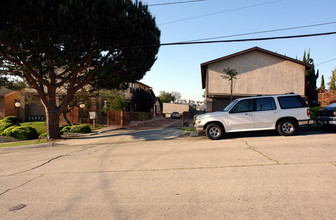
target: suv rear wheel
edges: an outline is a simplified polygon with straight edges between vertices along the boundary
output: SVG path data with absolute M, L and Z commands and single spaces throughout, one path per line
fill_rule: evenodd
M 206 134 L 209 139 L 213 140 L 217 140 L 222 138 L 224 132 L 223 128 L 218 124 L 216 123 L 212 123 L 208 125 L 206 129 Z
M 285 119 L 281 121 L 280 122 L 277 127 L 277 130 L 280 135 L 284 136 L 288 136 L 294 134 L 297 128 L 297 126 L 295 122 L 293 120 L 289 119 Z

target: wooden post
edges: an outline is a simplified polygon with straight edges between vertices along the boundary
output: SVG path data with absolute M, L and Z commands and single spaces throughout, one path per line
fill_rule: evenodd
M 120 119 L 121 128 L 125 127 L 124 126 L 124 113 L 121 109 L 121 121 Z
M 107 126 L 111 125 L 110 124 L 110 113 L 108 109 L 107 114 Z
M 182 114 L 182 127 L 184 127 L 184 111 Z

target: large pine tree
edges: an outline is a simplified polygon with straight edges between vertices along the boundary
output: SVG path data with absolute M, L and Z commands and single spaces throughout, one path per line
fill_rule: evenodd
M 75 93 L 85 85 L 89 83 L 94 86 L 106 88 L 119 88 L 125 83 L 141 79 L 154 63 L 158 52 L 160 40 L 160 32 L 156 25 L 155 21 L 149 12 L 147 6 L 138 1 L 124 0 L 30 0 L 23 1 L 16 0 L 2 1 L 0 11 L 0 76 L 6 77 L 12 74 L 24 78 L 29 85 L 35 89 L 39 95 L 46 112 L 49 139 L 55 139 L 60 138 L 59 123 L 59 116 L 74 97 Z M 66 95 L 62 101 L 58 104 L 57 97 L 60 90 L 64 90 Z

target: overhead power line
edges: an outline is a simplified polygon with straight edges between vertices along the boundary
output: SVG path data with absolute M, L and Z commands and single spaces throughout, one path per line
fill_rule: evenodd
M 179 4 L 192 3 L 197 2 L 206 1 L 208 0 L 190 0 L 186 1 L 182 1 L 174 2 L 160 3 L 154 4 L 150 4 L 147 6 L 157 6 L 172 5 Z
M 193 40 L 185 41 L 184 42 L 202 41 L 206 40 L 210 40 L 223 38 L 232 37 L 243 36 L 255 34 L 268 33 L 272 32 L 285 31 L 289 30 L 300 29 L 312 27 L 322 26 L 327 25 L 336 24 L 336 21 L 334 21 L 332 22 L 322 23 L 309 25 L 301 26 L 292 27 L 286 28 L 276 29 L 263 31 L 251 32 L 247 33 L 237 34 L 222 36 L 207 38 Z
M 298 35 L 282 36 L 270 37 L 256 38 L 236 39 L 226 40 L 208 41 L 204 41 L 184 42 L 180 42 L 162 43 L 158 45 L 147 45 L 129 46 L 123 47 L 123 49 L 142 48 L 156 47 L 163 46 L 175 46 L 188 45 L 205 44 L 224 43 L 243 42 L 262 41 L 270 40 L 287 39 L 301 38 L 314 37 L 330 35 L 332 35 L 336 34 L 336 32 L 327 32 L 323 33 L 318 33 L 310 34 Z
M 300 35 L 283 36 L 271 37 L 258 38 L 238 39 L 227 40 L 209 41 L 200 41 L 188 42 L 184 42 L 166 43 L 160 44 L 160 46 L 164 46 L 183 45 L 202 44 L 222 43 L 240 42 L 259 41 L 273 40 L 282 39 L 304 38 L 309 37 L 315 37 L 319 36 L 332 35 L 336 34 L 336 32 L 327 32 L 323 33 L 308 34 Z
M 314 65 L 316 66 L 320 65 L 331 62 L 335 60 L 336 60 L 336 58 L 334 58 L 332 59 L 321 63 Z
M 164 25 L 168 24 L 175 23 L 188 20 L 193 20 L 193 19 L 205 17 L 213 15 L 225 13 L 235 11 L 244 9 L 249 8 L 256 7 L 260 6 L 277 2 L 281 1 L 283 0 L 272 0 L 274 1 L 270 1 L 257 4 L 250 5 L 242 7 L 231 9 L 226 10 L 222 11 L 215 12 L 213 13 L 205 14 L 197 16 L 186 18 L 173 21 L 167 22 L 158 25 Z

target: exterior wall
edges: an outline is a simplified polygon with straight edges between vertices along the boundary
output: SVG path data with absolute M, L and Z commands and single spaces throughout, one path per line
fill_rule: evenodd
M 162 112 L 160 102 L 157 100 L 154 104 L 154 114 L 156 115 L 161 112 Z
M 3 119 L 5 116 L 5 111 L 4 100 L 4 96 L 0 96 L 0 119 Z
M 131 99 L 133 94 L 134 94 L 135 90 L 139 88 L 143 89 L 147 91 L 151 90 L 151 88 L 150 87 L 140 83 L 134 82 L 136 83 L 129 83 L 129 87 L 128 89 L 124 91 L 124 93 L 127 99 Z
M 187 104 L 168 103 L 163 103 L 163 114 L 166 114 L 166 117 L 170 117 L 171 113 L 174 112 L 178 112 L 182 115 L 183 112 L 189 112 L 190 106 Z
M 9 94 L 4 96 L 4 101 L 5 117 L 10 116 L 17 116 L 17 111 L 15 107 L 15 103 L 16 101 L 20 101 L 21 105 L 20 110 L 19 108 L 20 119 L 22 120 L 23 118 L 21 116 L 23 107 L 21 102 L 20 99 L 19 92 L 13 92 Z
M 209 64 L 207 69 L 206 92 L 207 96 L 216 95 L 230 95 L 230 85 L 228 80 L 222 78 L 223 74 L 223 69 L 229 67 L 238 71 L 237 79 L 234 80 L 233 93 L 234 95 L 243 96 L 251 96 L 260 94 L 264 95 L 281 94 L 291 92 L 305 96 L 305 67 L 301 65 L 281 58 L 257 51 L 252 51 L 217 63 Z
M 230 98 L 216 98 L 212 104 L 212 111 L 219 111 L 223 110 L 226 106 L 230 104 Z

